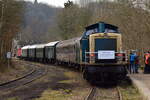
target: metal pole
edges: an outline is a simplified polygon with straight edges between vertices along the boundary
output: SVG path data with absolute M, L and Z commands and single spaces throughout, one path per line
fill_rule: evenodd
M 4 9 L 4 3 L 2 1 L 2 11 L 1 15 L 2 13 L 1 17 L 0 22 L 1 20 L 0 25 L 0 36 L 2 33 L 2 29 L 3 21 Z
M 10 63 L 9 58 L 8 61 L 8 68 L 9 70 Z

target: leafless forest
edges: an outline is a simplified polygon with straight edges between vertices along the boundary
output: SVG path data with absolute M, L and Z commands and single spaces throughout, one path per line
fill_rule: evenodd
M 108 2 L 107 0 L 103 0 L 95 2 L 91 2 L 88 0 L 80 0 L 83 2 L 80 4 L 84 4 L 84 6 L 81 5 L 81 7 L 75 6 L 65 9 L 63 11 L 61 15 L 60 14 L 61 18 L 60 20 L 59 18 L 58 25 L 62 26 L 60 25 L 62 24 L 64 28 L 60 27 L 62 34 L 69 34 L 68 37 L 69 39 L 73 34 L 73 37 L 77 35 L 81 35 L 85 26 L 91 24 L 95 23 L 99 21 L 102 21 L 116 25 L 120 28 L 120 32 L 122 33 L 123 37 L 123 44 L 124 50 L 133 49 L 138 49 L 140 50 L 145 49 L 150 47 L 150 43 L 149 41 L 150 35 L 149 31 L 150 27 L 150 12 L 147 10 L 143 10 L 142 8 L 138 7 L 134 7 L 134 4 L 133 6 L 132 2 L 125 0 L 119 0 L 115 2 Z M 148 5 L 147 8 L 149 7 Z M 67 19 L 66 17 L 67 15 Z
M 116 25 L 120 28 L 120 32 L 122 33 L 123 41 L 123 49 L 126 50 L 135 49 L 139 50 L 142 56 L 142 52 L 147 51 L 150 47 L 150 40 L 149 42 L 150 34 L 150 2 L 147 0 L 145 0 L 144 4 L 145 10 L 139 5 L 132 2 L 132 0 L 115 0 L 114 2 L 107 0 L 79 0 L 77 4 L 71 2 L 67 2 L 65 8 L 58 8 L 44 4 L 25 2 L 22 1 L 20 2 L 13 0 L 2 0 L 0 3 L 0 67 L 2 68 L 3 64 L 6 64 L 6 52 L 11 51 L 12 39 L 16 39 L 20 45 L 32 44 L 37 43 L 44 43 L 57 40 L 61 40 L 68 39 L 74 37 L 81 36 L 84 31 L 84 27 L 91 24 L 101 21 Z
M 6 67 L 7 66 L 3 66 L 7 63 L 6 60 L 6 53 L 9 51 L 11 51 L 12 41 L 13 39 L 20 30 L 20 26 L 22 21 L 23 2 L 17 2 L 14 0 L 1 0 L 0 3 L 0 66 L 2 66 Z
M 123 41 L 123 50 L 138 50 L 140 57 L 143 58 L 143 53 L 148 50 L 150 50 L 150 40 L 149 42 L 150 34 L 150 9 L 150 2 L 149 0 L 145 0 L 145 2 L 143 2 L 144 7 L 137 3 L 135 3 L 130 0 L 116 0 L 113 2 L 109 2 L 109 0 L 98 0 L 94 2 L 91 2 L 91 0 L 80 0 L 80 6 L 75 5 L 62 10 L 64 11 L 59 15 L 61 16 L 58 22 L 58 26 L 60 30 L 59 34 L 60 33 L 64 35 L 64 39 L 72 37 L 79 36 L 83 33 L 84 30 L 83 30 L 86 25 L 92 24 L 97 22 L 102 21 L 116 25 L 120 28 L 120 32 L 122 33 Z M 60 26 L 64 25 L 63 26 L 63 27 Z

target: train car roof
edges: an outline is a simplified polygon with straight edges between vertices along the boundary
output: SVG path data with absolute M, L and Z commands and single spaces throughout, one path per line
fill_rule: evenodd
M 57 46 L 68 46 L 73 44 L 77 42 L 76 41 L 80 40 L 81 38 L 82 37 L 78 37 L 74 38 L 67 40 L 60 41 Z
M 22 49 L 26 49 L 30 48 L 30 45 L 28 45 L 21 48 Z
M 46 47 L 50 46 L 54 46 L 60 41 L 56 41 L 48 43 L 44 46 L 48 46 Z
M 44 48 L 46 44 L 38 44 L 37 43 L 36 48 Z
M 28 48 L 31 49 L 35 49 L 37 45 L 32 45 Z

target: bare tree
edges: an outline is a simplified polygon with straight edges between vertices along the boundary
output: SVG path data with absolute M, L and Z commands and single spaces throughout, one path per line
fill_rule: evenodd
M 2 0 L 0 3 L 0 5 L 2 5 L 0 9 L 1 13 L 1 23 L 2 23 L 0 31 L 1 31 L 0 38 L 0 66 L 1 64 L 0 69 L 2 65 L 3 64 L 7 63 L 6 60 L 6 53 L 9 51 L 11 51 L 12 40 L 15 36 L 18 31 L 19 33 L 20 26 L 22 15 L 23 6 L 22 3 L 24 2 L 18 2 L 14 0 Z
M 146 48 L 150 48 L 150 40 L 149 42 L 150 34 L 150 14 L 148 10 L 145 10 L 140 7 L 135 7 L 132 2 L 132 0 L 116 0 L 113 2 L 108 1 L 110 0 L 92 0 L 94 1 L 88 0 L 79 0 L 81 6 L 78 7 L 78 15 L 82 15 L 83 17 L 81 9 L 85 9 L 85 13 L 91 13 L 87 16 L 84 16 L 83 19 L 86 19 L 86 24 L 83 25 L 90 24 L 92 24 L 97 22 L 102 21 L 116 25 L 120 28 L 120 32 L 122 33 L 123 41 L 123 48 L 124 50 L 137 49 L 139 50 L 141 55 L 143 55 L 143 51 L 149 50 Z M 59 22 L 63 21 L 62 25 L 60 25 L 64 27 L 60 27 L 63 33 L 64 34 L 62 35 L 67 34 L 68 37 L 73 35 L 74 36 L 73 34 L 78 34 L 76 33 L 80 31 L 76 31 L 75 32 L 73 27 L 75 27 L 78 29 L 76 30 L 80 30 L 78 26 L 79 25 L 83 22 L 79 23 L 73 25 L 75 26 L 71 26 L 72 24 L 72 22 L 77 21 L 77 17 L 81 22 L 81 17 L 78 17 L 76 16 L 76 12 L 75 14 L 77 8 L 73 8 L 71 9 L 65 10 L 61 16 L 61 19 L 57 22 Z M 75 15 L 75 17 L 71 17 L 71 16 Z M 67 25 L 65 24 L 66 22 L 67 24 Z

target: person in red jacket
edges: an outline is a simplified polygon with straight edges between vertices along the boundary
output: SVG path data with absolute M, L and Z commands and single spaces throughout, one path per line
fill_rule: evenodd
M 150 51 L 144 54 L 144 60 L 145 64 L 144 73 L 149 73 L 150 71 Z

